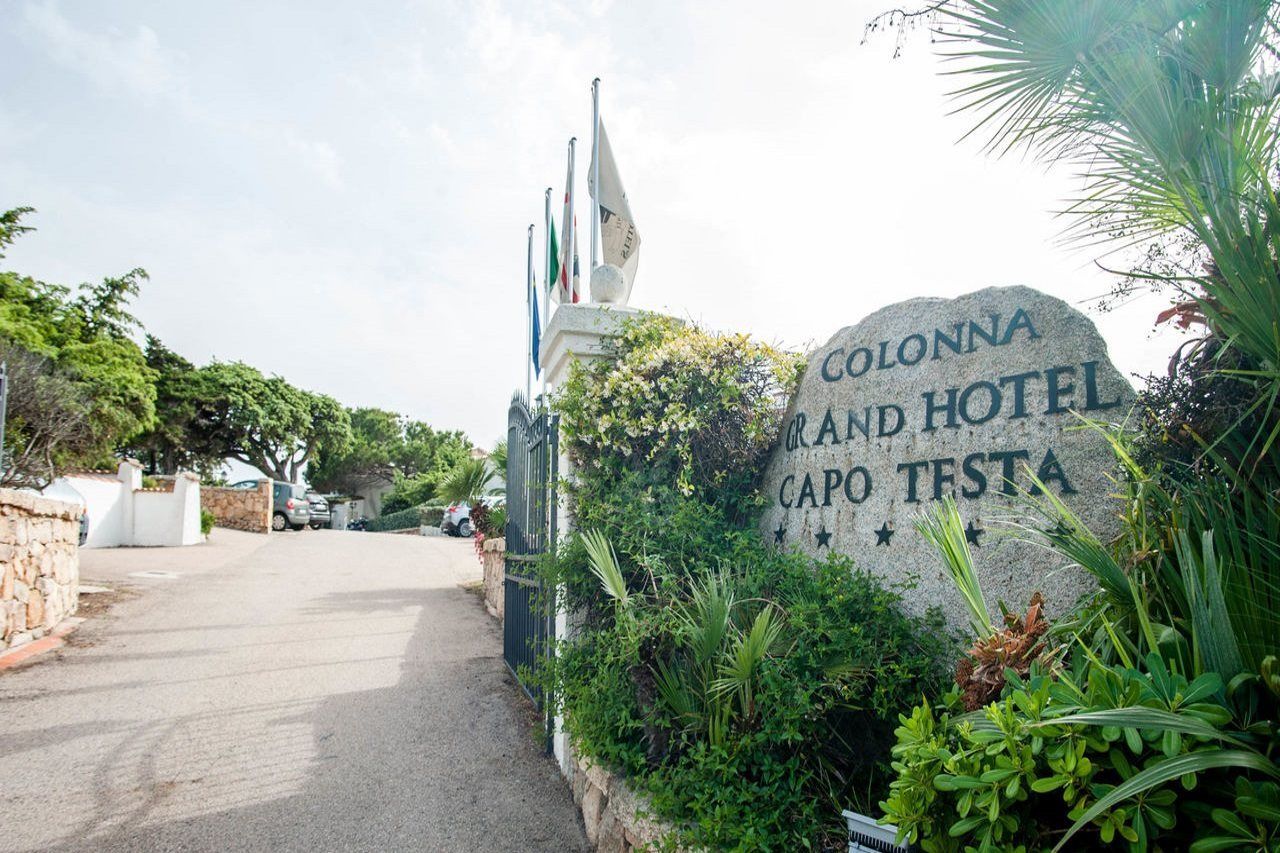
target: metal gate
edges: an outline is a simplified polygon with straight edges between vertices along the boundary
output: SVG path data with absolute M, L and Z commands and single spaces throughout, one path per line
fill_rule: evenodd
M 523 689 L 540 708 L 544 707 L 541 689 L 527 677 L 538 672 L 550 650 L 549 638 L 554 635 L 554 593 L 539 586 L 534 570 L 536 560 L 554 548 L 557 504 L 556 485 L 558 470 L 558 417 L 543 409 L 533 413 L 523 395 L 516 394 L 510 404 L 507 449 L 506 499 L 507 503 L 506 542 L 507 550 L 504 577 L 504 658 Z

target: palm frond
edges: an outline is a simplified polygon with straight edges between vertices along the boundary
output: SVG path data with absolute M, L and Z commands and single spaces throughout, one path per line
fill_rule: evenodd
M 916 529 L 936 550 L 962 597 L 970 613 L 970 626 L 975 638 L 985 638 L 996 632 L 995 623 L 988 612 L 965 533 L 965 529 L 954 499 L 948 496 L 930 513 L 921 513 L 915 523 Z
M 589 530 L 582 533 L 581 538 L 588 557 L 588 564 L 591 571 L 600 583 L 602 590 L 622 608 L 628 607 L 631 599 L 628 587 L 612 545 L 601 530 Z

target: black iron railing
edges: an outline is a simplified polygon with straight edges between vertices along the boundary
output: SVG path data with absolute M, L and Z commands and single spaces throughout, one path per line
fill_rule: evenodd
M 522 395 L 515 395 L 510 406 L 507 448 L 507 490 L 506 557 L 504 577 L 504 659 L 521 686 L 541 710 L 548 708 L 536 679 L 551 648 L 550 640 L 554 635 L 555 606 L 553 591 L 542 587 L 535 571 L 537 561 L 554 548 L 557 519 L 558 435 L 558 418 L 541 407 L 535 414 Z M 548 720 L 548 750 L 550 746 L 550 724 Z

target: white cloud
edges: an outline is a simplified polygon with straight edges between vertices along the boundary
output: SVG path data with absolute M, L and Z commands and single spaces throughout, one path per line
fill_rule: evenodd
M 42 3 L 26 3 L 24 10 L 24 20 L 34 34 L 44 41 L 52 58 L 60 64 L 84 74 L 93 85 L 109 92 L 136 95 L 148 100 L 171 99 L 186 100 L 186 84 L 180 71 L 184 57 L 178 52 L 162 47 L 155 31 L 145 24 L 138 24 L 129 36 L 117 29 L 99 34 L 77 28 L 62 14 L 57 3 L 48 0 Z

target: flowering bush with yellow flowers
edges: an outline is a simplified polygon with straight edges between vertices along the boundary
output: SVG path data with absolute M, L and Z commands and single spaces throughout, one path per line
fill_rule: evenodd
M 556 401 L 568 452 L 577 467 L 609 482 L 640 474 L 647 483 L 669 485 L 681 495 L 712 501 L 737 521 L 759 504 L 757 482 L 780 425 L 788 397 L 794 391 L 803 367 L 803 357 L 750 339 L 742 334 L 719 335 L 668 317 L 648 315 L 626 324 L 613 343 L 615 358 L 577 363 Z

